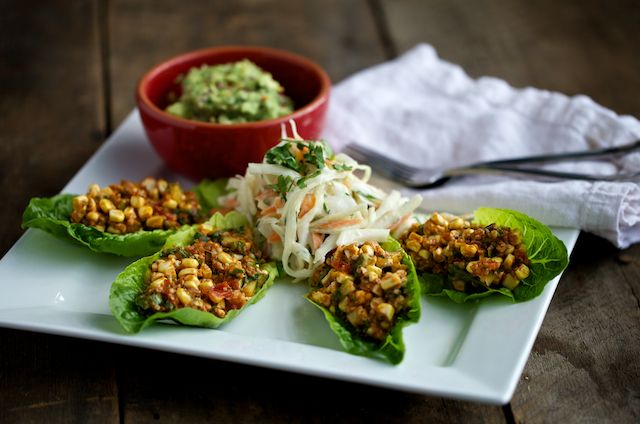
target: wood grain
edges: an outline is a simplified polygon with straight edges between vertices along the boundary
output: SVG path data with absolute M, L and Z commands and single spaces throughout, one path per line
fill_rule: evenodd
M 397 50 L 401 52 L 421 42 L 432 44 L 442 58 L 460 65 L 473 77 L 492 76 L 504 79 L 516 87 L 532 86 L 562 92 L 569 95 L 584 94 L 622 114 L 640 115 L 640 102 L 628 93 L 640 92 L 640 34 L 637 29 L 640 24 L 640 2 L 632 0 L 567 0 L 563 1 L 545 0 L 478 0 L 471 2 L 461 0 L 381 0 L 391 36 Z
M 150 67 L 171 56 L 199 48 L 229 44 L 243 44 L 264 45 L 284 49 L 306 56 L 320 64 L 326 69 L 333 81 L 338 81 L 357 70 L 381 61 L 384 57 L 370 13 L 364 0 L 345 2 L 338 0 L 314 1 L 242 0 L 229 2 L 200 0 L 185 2 L 162 0 L 131 1 L 113 0 L 109 10 L 113 108 L 113 122 L 118 123 L 134 108 L 133 94 L 138 80 Z
M 518 422 L 597 422 L 630 423 L 637 422 L 640 417 L 640 305 L 638 295 L 640 291 L 640 245 L 621 253 L 601 239 L 585 235 L 580 240 L 572 256 L 572 262 L 558 288 L 512 402 L 512 409 Z
M 640 90 L 640 59 L 638 55 L 640 11 L 638 2 L 613 1 L 480 1 L 476 2 L 399 0 L 382 2 L 390 36 L 396 50 L 403 51 L 420 42 L 431 43 L 443 58 L 459 64 L 473 76 L 491 75 L 505 79 L 515 86 L 533 86 L 573 94 L 583 93 L 621 113 L 640 115 L 640 102 L 628 93 Z M 638 296 L 640 292 L 640 250 L 637 246 L 621 254 L 604 240 L 583 234 L 572 256 L 572 263 L 562 279 L 508 411 L 516 422 L 637 422 L 640 417 L 639 357 L 640 353 L 640 314 Z M 625 258 L 623 266 L 617 259 Z
M 243 422 L 278 423 L 310 423 L 397 422 L 410 423 L 433 422 L 467 422 L 504 423 L 501 408 L 458 401 L 446 401 L 436 398 L 283 372 L 173 354 L 135 350 L 122 367 L 122 395 L 125 399 L 124 423 L 148 422 L 155 419 L 165 423 L 198 422 L 234 423 Z M 160 387 L 172 389 L 159 391 Z
M 0 208 L 0 253 L 4 253 L 20 234 L 20 214 L 30 197 L 55 195 L 100 144 L 111 120 L 117 126 L 134 106 L 133 93 L 137 80 L 146 69 L 169 56 L 197 48 L 222 44 L 261 44 L 287 49 L 309 57 L 326 67 L 334 82 L 421 42 L 433 43 L 442 57 L 463 66 L 472 76 L 491 75 L 505 79 L 517 87 L 531 85 L 572 94 L 584 93 L 619 112 L 640 116 L 640 55 L 640 3 L 633 0 L 538 1 L 514 0 L 353 0 L 281 1 L 271 0 L 207 1 L 97 0 L 82 2 L 0 1 L 0 185 L 6 197 Z M 556 294 L 511 404 L 503 408 L 406 393 L 192 357 L 11 330 L 0 330 L 0 422 L 327 422 L 553 422 L 638 422 L 640 415 L 640 246 L 621 253 L 599 238 L 582 235 Z
M 144 422 L 159 419 L 165 422 L 324 422 L 328 419 L 340 422 L 384 419 L 420 422 L 428 418 L 436 421 L 477 419 L 493 423 L 504 421 L 501 408 L 454 402 L 357 385 L 213 361 L 159 353 L 148 354 L 136 350 L 134 364 L 145 362 L 148 368 L 128 367 L 124 362 L 120 387 L 124 408 L 124 422 L 129 423 Z M 113 1 L 109 10 L 111 63 L 114 122 L 118 122 L 133 106 L 131 95 L 138 77 L 149 67 L 168 56 L 201 47 L 222 44 L 261 44 L 289 50 L 307 56 L 321 64 L 335 82 L 356 71 L 386 59 L 370 9 L 365 1 L 242 1 L 235 2 L 137 2 Z M 330 410 L 322 406 L 323 399 L 330 392 L 332 400 Z M 159 386 L 179 388 L 165 393 L 158 393 Z M 354 410 L 352 402 L 339 400 L 353 399 L 358 406 Z M 157 32 L 157 28 L 162 26 L 171 30 Z M 162 372 L 168 366 L 175 371 Z
M 45 422 L 76 423 L 118 423 L 118 402 L 115 369 L 109 365 L 110 349 L 102 344 L 93 342 L 3 329 L 0 333 L 3 341 L 0 351 L 0 423 L 40 423 Z
M 30 197 L 56 194 L 98 146 L 102 138 L 101 100 L 99 58 L 97 50 L 97 35 L 94 28 L 96 10 L 92 2 L 69 3 L 62 1 L 48 2 L 45 6 L 36 1 L 24 1 L 2 7 L 0 20 L 0 93 L 0 191 L 12 194 L 5 198 L 0 214 L 3 226 L 0 236 L 0 252 L 4 252 L 17 238 L 20 233 L 21 214 Z
M 20 235 L 21 214 L 30 197 L 55 195 L 99 145 L 102 138 L 102 106 L 99 59 L 95 29 L 96 7 L 95 2 L 36 1 L 4 2 L 0 8 L 0 97 L 0 189 L 4 194 L 0 212 L 0 256 Z M 98 343 L 73 341 L 63 338 L 1 329 L 0 337 L 0 423 L 24 422 L 117 422 L 118 414 L 114 369 L 105 363 Z

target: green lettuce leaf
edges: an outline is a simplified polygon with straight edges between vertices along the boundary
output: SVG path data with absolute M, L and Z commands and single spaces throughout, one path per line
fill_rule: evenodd
M 170 320 L 184 325 L 211 328 L 216 328 L 236 317 L 245 307 L 258 301 L 263 297 L 277 275 L 277 266 L 273 263 L 267 263 L 261 266 L 270 273 L 267 280 L 243 308 L 229 311 L 224 318 L 220 318 L 211 313 L 188 308 L 181 308 L 168 312 L 160 312 L 147 316 L 142 314 L 135 302 L 138 295 L 144 291 L 145 285 L 145 278 L 150 271 L 151 264 L 160 257 L 162 252 L 158 252 L 155 254 L 138 260 L 125 268 L 112 284 L 110 292 L 109 303 L 112 313 L 125 331 L 129 333 L 137 333 L 156 321 L 163 320 Z M 225 229 L 238 228 L 247 224 L 246 219 L 235 211 L 223 216 L 217 212 L 209 221 L 216 228 Z M 180 230 L 168 238 L 163 250 L 190 244 L 196 233 L 196 226 Z
M 408 294 L 408 308 L 398 315 L 397 321 L 383 343 L 377 343 L 363 337 L 347 322 L 340 319 L 331 313 L 329 309 L 317 304 L 307 297 L 310 302 L 322 311 L 331 329 L 335 333 L 344 349 L 352 354 L 385 360 L 393 364 L 397 364 L 401 362 L 404 356 L 405 350 L 402 334 L 402 330 L 407 324 L 419 322 L 420 314 L 420 287 L 413 263 L 409 257 L 402 249 L 399 243 L 395 240 L 390 238 L 387 242 L 381 244 L 382 248 L 390 252 L 403 251 L 403 262 L 408 268 L 407 290 Z
M 219 198 L 228 192 L 226 187 L 228 179 L 224 178 L 211 181 L 213 180 L 204 180 L 192 189 L 196 195 L 203 211 L 207 211 L 213 208 L 220 208 Z
M 519 230 L 527 250 L 527 254 L 531 263 L 530 267 L 530 275 L 512 291 L 506 288 L 490 289 L 481 292 L 469 294 L 450 289 L 444 277 L 426 273 L 419 276 L 423 292 L 431 296 L 446 296 L 458 303 L 479 299 L 496 294 L 505 296 L 516 302 L 526 301 L 534 298 L 541 294 L 546 284 L 563 271 L 568 264 L 568 254 L 565 244 L 555 236 L 548 227 L 536 220 L 522 213 L 507 209 L 479 208 L 474 213 L 474 223 L 485 226 L 493 223 L 500 226 Z M 455 274 L 452 279 L 462 279 L 466 281 L 471 281 L 475 278 L 464 271 L 452 267 L 451 269 Z
M 142 231 L 122 235 L 110 234 L 82 224 L 71 222 L 69 218 L 73 209 L 72 202 L 75 195 L 71 194 L 62 194 L 47 198 L 32 198 L 23 214 L 22 228 L 37 228 L 60 238 L 70 240 L 80 244 L 96 252 L 115 254 L 120 256 L 137 257 L 151 254 L 158 251 L 170 235 L 176 232 L 176 230 L 164 230 Z M 213 207 L 217 206 L 218 199 L 225 191 L 226 180 L 209 181 L 205 180 L 193 189 L 202 205 L 202 213 L 206 213 Z

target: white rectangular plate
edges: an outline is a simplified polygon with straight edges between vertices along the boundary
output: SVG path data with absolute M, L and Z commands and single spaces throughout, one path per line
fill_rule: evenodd
M 508 402 L 514 391 L 560 277 L 549 282 L 541 296 L 529 302 L 513 304 L 503 299 L 489 299 L 475 305 L 458 305 L 444 299 L 423 299 L 421 321 L 404 329 L 406 355 L 403 362 L 396 366 L 345 353 L 326 323 L 320 311 L 304 300 L 305 285 L 279 280 L 261 301 L 249 307 L 236 319 L 218 330 L 191 328 L 158 324 L 135 336 L 125 335 L 109 311 L 108 296 L 111 283 L 122 269 L 133 260 L 95 253 L 37 230 L 28 230 L 0 262 L 0 326 L 83 338 L 226 360 L 428 394 L 500 404 Z M 90 183 L 105 185 L 124 179 L 139 180 L 150 175 L 191 184 L 168 171 L 146 140 L 137 112 L 135 111 L 65 187 L 64 193 L 84 193 Z M 578 230 L 554 228 L 554 233 L 572 250 L 578 235 Z

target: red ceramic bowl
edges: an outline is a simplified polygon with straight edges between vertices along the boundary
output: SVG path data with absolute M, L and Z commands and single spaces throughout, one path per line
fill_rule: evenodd
M 152 145 L 171 169 L 193 179 L 226 177 L 244 173 L 249 162 L 261 162 L 266 151 L 278 143 L 281 135 L 281 124 L 286 124 L 289 132 L 288 120 L 295 121 L 299 134 L 306 139 L 318 139 L 324 125 L 331 84 L 327 75 L 320 66 L 305 58 L 288 52 L 271 48 L 246 46 L 225 46 L 199 50 L 175 57 L 156 66 L 143 76 L 137 88 L 137 103 L 146 133 Z M 179 87 L 175 82 L 176 78 L 190 69 L 205 64 L 213 65 L 237 61 L 247 58 L 271 74 L 284 88 L 286 93 L 294 102 L 296 110 L 291 114 L 275 119 L 239 124 L 213 124 L 183 119 L 164 112 L 169 103 L 168 96 L 170 92 L 179 92 Z

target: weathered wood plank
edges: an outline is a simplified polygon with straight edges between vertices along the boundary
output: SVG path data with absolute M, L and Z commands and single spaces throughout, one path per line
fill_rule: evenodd
M 245 44 L 264 45 L 288 50 L 308 57 L 322 65 L 333 80 L 337 81 L 361 68 L 381 61 L 384 57 L 383 49 L 379 45 L 370 13 L 364 0 L 345 2 L 339 0 L 315 1 L 242 0 L 233 2 L 200 0 L 187 2 L 161 1 L 131 1 L 113 0 L 110 7 L 112 89 L 114 123 L 119 123 L 135 105 L 133 95 L 137 82 L 144 72 L 157 63 L 171 56 L 199 48 L 228 44 Z
M 443 58 L 459 64 L 473 76 L 491 75 L 505 79 L 515 86 L 535 86 L 571 94 L 583 93 L 621 113 L 640 115 L 640 104 L 632 93 L 640 89 L 640 59 L 637 54 L 640 38 L 636 28 L 640 18 L 640 5 L 636 2 L 573 1 L 561 2 L 495 1 L 487 0 L 475 2 L 430 0 L 426 1 L 403 0 L 393 1 L 382 0 L 390 35 L 398 51 L 403 51 L 420 42 L 432 43 Z M 572 257 L 572 265 L 562 279 L 511 405 L 515 422 L 637 422 L 640 412 L 639 392 L 640 314 L 638 296 L 640 292 L 640 250 L 637 246 L 622 254 L 624 265 L 615 262 L 619 253 L 606 242 L 591 236 L 582 236 Z
M 460 65 L 471 75 L 477 77 L 486 75 L 502 78 L 517 87 L 532 86 L 563 92 L 570 95 L 585 94 L 620 113 L 640 116 L 640 104 L 631 93 L 640 92 L 640 58 L 638 54 L 640 39 L 637 29 L 640 22 L 640 3 L 633 0 L 604 1 L 600 0 L 575 0 L 558 2 L 553 0 L 530 1 L 524 0 L 477 0 L 472 2 L 461 0 L 380 0 L 388 20 L 389 31 L 398 51 L 402 52 L 420 42 L 430 43 L 436 48 L 440 57 Z
M 92 2 L 52 2 L 24 1 L 3 5 L 0 20 L 0 117 L 0 191 L 5 194 L 0 211 L 0 218 L 3 225 L 0 231 L 0 252 L 5 252 L 21 233 L 20 226 L 22 212 L 31 197 L 56 194 L 99 145 L 102 136 L 99 56 L 97 50 L 97 35 L 94 29 L 95 9 Z
M 500 408 L 463 402 L 447 402 L 440 399 L 220 362 L 138 350 L 133 359 L 122 364 L 121 392 L 124 397 L 124 420 L 128 423 L 143 422 L 158 419 L 168 422 L 253 422 L 323 422 L 327 419 L 342 422 L 373 420 L 420 422 L 425 421 L 473 421 L 496 423 L 505 422 Z M 315 1 L 284 1 L 192 2 L 179 4 L 168 2 L 126 2 L 112 1 L 110 12 L 112 85 L 114 122 L 119 122 L 133 106 L 132 94 L 137 80 L 147 68 L 168 56 L 201 47 L 220 44 L 261 44 L 290 50 L 309 57 L 324 66 L 334 81 L 385 59 L 385 53 L 367 2 Z M 331 407 L 327 409 L 324 400 L 331 393 Z M 146 363 L 144 368 L 128 366 Z M 157 387 L 171 388 L 166 392 Z M 156 31 L 163 26 L 167 31 Z
M 0 9 L 0 125 L 0 189 L 4 195 L 0 207 L 0 255 L 4 254 L 21 233 L 20 224 L 22 212 L 30 197 L 56 194 L 97 147 L 102 138 L 100 67 L 95 27 L 96 15 L 95 2 L 36 1 L 2 2 Z M 113 367 L 108 365 L 100 344 L 2 329 L 0 335 L 0 423 L 59 422 L 118 422 L 118 408 Z
M 155 419 L 165 423 L 198 422 L 322 423 L 385 422 L 417 423 L 426 422 L 469 422 L 504 423 L 500 407 L 479 405 L 467 402 L 444 401 L 440 399 L 359 385 L 222 362 L 171 354 L 138 350 L 130 353 L 121 370 L 123 393 L 126 398 L 124 423 L 148 422 Z
M 637 422 L 640 418 L 640 312 L 639 304 L 640 284 L 640 246 L 636 245 L 622 254 L 606 242 L 593 236 L 582 236 L 572 256 L 572 262 L 558 288 L 512 402 L 512 408 L 517 422 L 599 422 L 628 423 Z M 626 263 L 620 263 L 620 255 Z
M 111 360 L 110 347 L 100 343 L 3 329 L 0 333 L 3 341 L 0 350 L 0 422 L 5 423 L 119 423 L 117 388 L 115 382 L 115 369 L 109 365 Z

